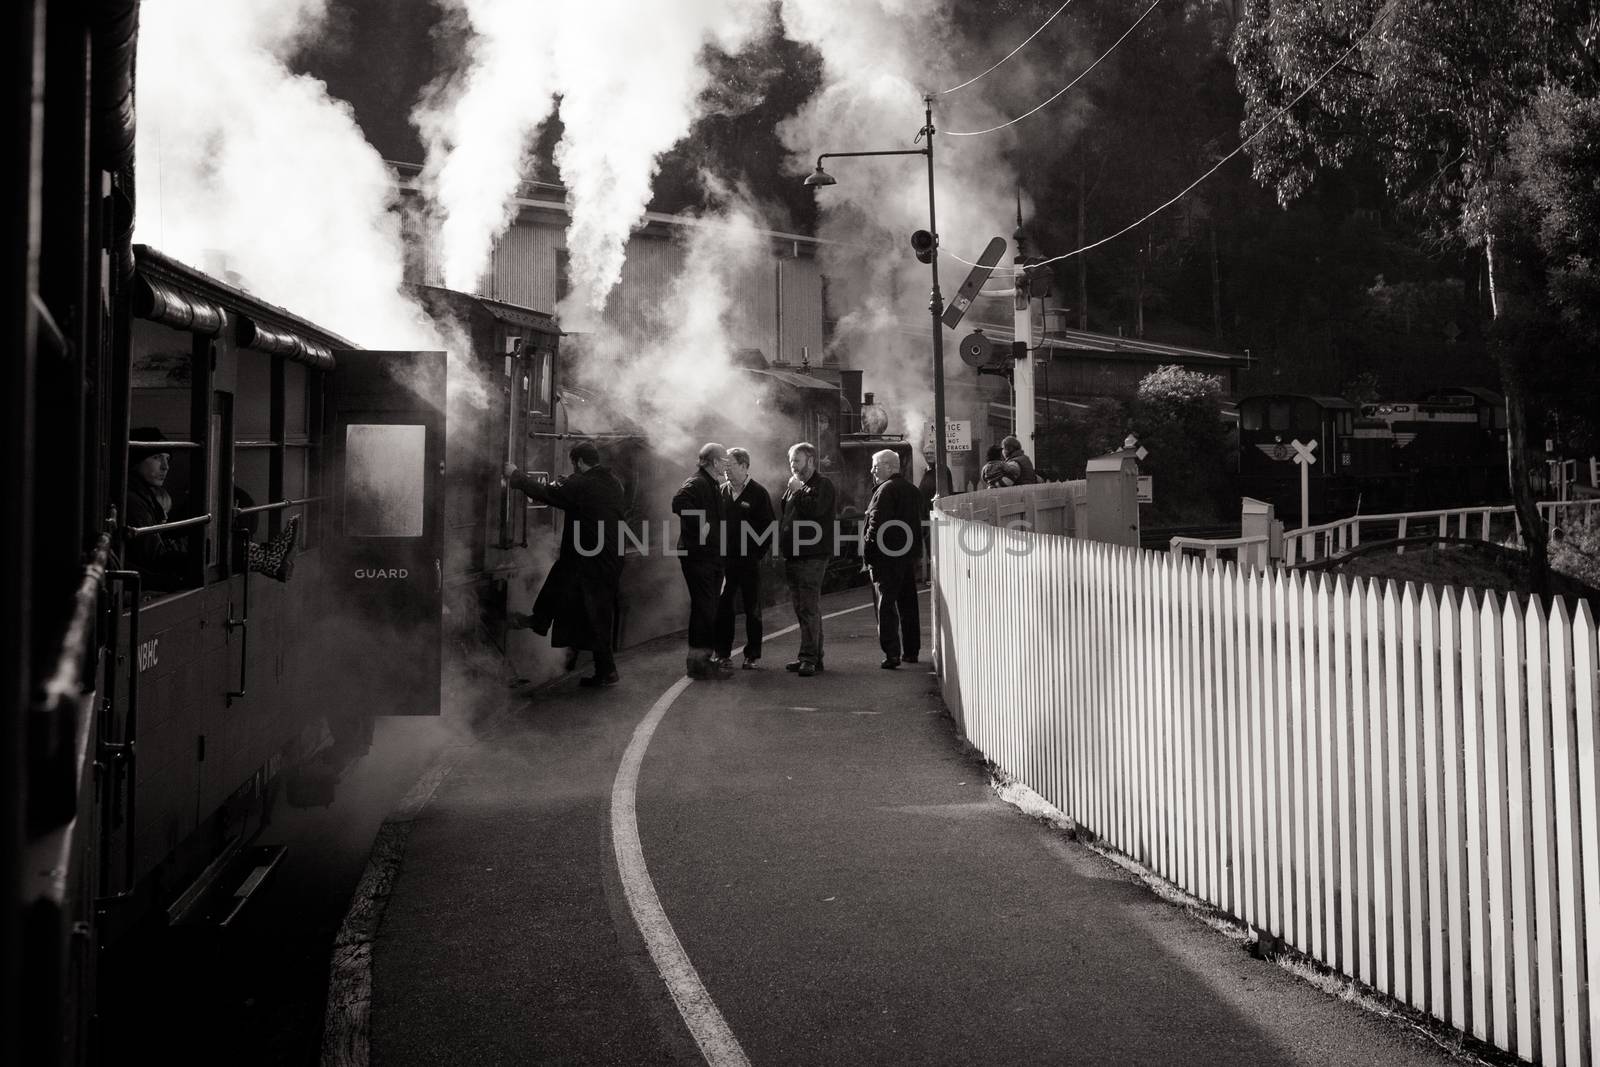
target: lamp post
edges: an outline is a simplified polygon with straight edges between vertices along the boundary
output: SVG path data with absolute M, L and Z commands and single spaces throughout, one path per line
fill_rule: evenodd
M 944 309 L 938 278 L 933 139 L 935 131 L 931 114 L 932 95 L 925 95 L 925 125 L 918 133 L 914 143 L 925 140 L 925 147 L 915 149 L 824 153 L 818 156 L 815 170 L 803 182 L 808 188 L 836 185 L 836 180 L 823 169 L 822 161 L 827 158 L 914 155 L 926 156 L 927 164 L 929 213 L 932 244 L 926 253 L 932 274 L 932 286 L 929 305 L 933 337 L 935 483 L 939 496 L 947 495 L 951 489 L 946 470 L 943 346 L 941 317 Z M 919 248 L 919 259 L 923 253 Z

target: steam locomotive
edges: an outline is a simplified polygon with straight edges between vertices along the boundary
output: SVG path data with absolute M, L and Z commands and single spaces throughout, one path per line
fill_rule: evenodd
M 1294 444 L 1316 442 L 1307 479 L 1312 522 L 1364 511 L 1369 513 L 1501 502 L 1509 497 L 1505 474 L 1506 414 L 1504 398 L 1480 387 L 1449 387 L 1429 392 L 1419 400 L 1356 405 L 1339 397 L 1268 393 L 1239 400 L 1238 492 L 1273 503 L 1282 516 L 1299 516 L 1301 474 Z
M 467 368 L 491 383 L 491 407 L 446 432 L 448 369 L 444 352 L 366 352 L 329 330 L 132 240 L 134 202 L 132 74 L 137 2 L 117 0 L 68 7 L 27 0 L 14 7 L 6 130 L 25 163 L 0 171 L 8 352 L 3 421 L 15 492 L 0 554 L 3 677 L 13 680 L 0 750 L 19 754 L 0 784 L 6 831 L 0 931 L 0 1063 L 95 1063 L 109 1051 L 96 990 L 138 930 L 229 924 L 282 857 L 253 841 L 299 770 L 359 758 L 376 714 L 437 714 L 451 643 L 503 646 L 511 599 L 544 569 L 533 549 L 557 521 L 506 490 L 499 471 L 508 457 L 526 468 L 562 471 L 571 438 L 592 435 L 627 482 L 636 520 L 655 523 L 668 513 L 647 431 L 584 425 L 569 412 L 586 398 L 564 382 L 561 331 L 551 316 L 465 294 L 417 289 L 417 300 L 464 323 L 471 341 Z M 770 406 L 775 437 L 816 440 L 849 501 L 864 504 L 873 449 L 910 450 L 900 439 L 859 432 L 859 376 L 844 371 L 836 381 L 751 361 L 751 391 Z M 127 504 L 135 459 L 163 454 L 171 513 L 134 525 Z M 265 574 L 251 562 L 260 541 L 292 545 L 292 573 Z M 625 597 L 647 599 L 650 566 L 631 567 Z M 160 579 L 135 546 L 163 544 Z M 650 635 L 623 621 L 625 644 Z

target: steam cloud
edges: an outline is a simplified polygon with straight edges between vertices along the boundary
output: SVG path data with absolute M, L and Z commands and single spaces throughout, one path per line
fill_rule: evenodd
M 435 322 L 402 290 L 403 248 L 395 182 L 375 149 L 366 140 L 347 104 L 330 97 L 323 82 L 290 72 L 285 61 L 326 22 L 328 0 L 289 0 L 265 5 L 242 0 L 165 0 L 141 7 L 137 93 L 139 112 L 136 149 L 140 191 L 135 238 L 371 348 L 450 350 L 451 408 L 467 411 L 486 402 L 484 388 L 462 356 L 467 350 L 452 324 Z
M 440 214 L 440 253 L 446 285 L 471 292 L 486 267 L 493 240 L 506 228 L 530 135 L 550 114 L 555 94 L 560 96 L 564 133 L 555 154 L 573 206 L 568 237 L 575 312 L 583 308 L 598 312 L 621 275 L 626 239 L 645 209 L 660 156 L 689 133 L 707 77 L 696 58 L 707 43 L 735 52 L 764 21 L 765 0 L 662 0 L 643 10 L 632 0 L 597 0 L 579 5 L 508 0 L 440 0 L 464 16 L 472 33 L 462 71 L 435 87 L 413 115 L 429 151 L 423 181 Z
M 830 165 L 838 183 L 819 192 L 824 270 L 833 281 L 829 294 L 841 305 L 837 341 L 854 355 L 892 416 L 890 430 L 902 430 L 918 446 L 932 417 L 931 326 L 926 310 L 930 271 L 908 253 L 909 233 L 929 226 L 926 163 L 913 157 L 842 159 Z M 948 49 L 958 39 L 939 0 L 784 0 L 784 17 L 790 37 L 816 46 L 824 58 L 824 84 L 803 109 L 780 129 L 785 144 L 795 153 L 795 169 L 808 169 L 823 152 L 910 148 L 923 120 L 923 94 L 952 86 L 971 72 L 956 73 Z M 1010 236 L 1015 224 L 1015 181 L 1003 158 L 1011 132 L 975 138 L 937 137 L 935 162 L 942 293 L 948 301 L 970 268 L 950 254 L 973 261 L 993 236 Z M 934 99 L 935 129 L 983 129 L 1005 120 L 975 88 Z M 963 369 L 950 331 L 945 330 L 946 378 L 952 382 Z M 966 330 L 976 318 L 976 307 L 961 326 Z

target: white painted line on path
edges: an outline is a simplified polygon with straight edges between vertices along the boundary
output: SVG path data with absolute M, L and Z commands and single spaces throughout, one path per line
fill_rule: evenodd
M 690 1032 L 710 1067 L 748 1067 L 750 1062 L 699 977 L 667 917 L 647 868 L 639 837 L 636 808 L 638 778 L 643 759 L 656 728 L 679 695 L 694 683 L 686 676 L 680 678 L 660 696 L 636 728 L 615 777 L 611 797 L 611 828 L 620 881 L 631 913 L 650 954 Z M 873 607 L 869 602 L 822 616 L 829 619 Z M 768 635 L 776 638 L 799 629 L 796 623 Z

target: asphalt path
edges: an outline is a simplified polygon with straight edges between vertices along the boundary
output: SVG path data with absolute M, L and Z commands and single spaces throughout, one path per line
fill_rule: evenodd
M 1413 1031 L 1326 996 L 1162 902 L 1120 868 L 999 801 L 980 760 L 962 746 L 926 666 L 880 671 L 871 609 L 827 622 L 827 672 L 807 680 L 781 670 L 797 644 L 794 634 L 774 639 L 762 670 L 689 685 L 663 706 L 682 674 L 683 645 L 661 640 L 620 657 L 621 686 L 596 692 L 565 682 L 510 710 L 492 732 L 458 749 L 409 827 L 402 863 L 386 897 L 371 954 L 370 1061 L 375 1064 L 694 1064 L 708 1060 L 641 930 L 635 897 L 619 872 L 612 806 L 625 756 L 653 708 L 660 714 L 641 754 L 633 796 L 639 851 L 662 916 L 741 1056 L 753 1064 L 992 1063 L 1451 1063 L 1443 1052 Z M 860 589 L 828 599 L 834 612 L 864 601 Z

